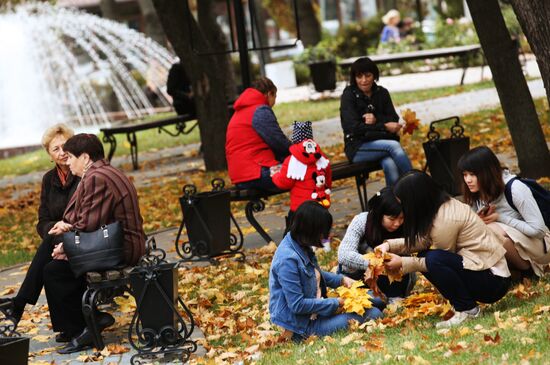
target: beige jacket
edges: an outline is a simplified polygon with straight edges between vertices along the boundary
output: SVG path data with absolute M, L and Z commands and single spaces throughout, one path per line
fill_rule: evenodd
M 442 205 L 436 215 L 428 239 L 423 242 L 418 242 L 409 250 L 405 247 L 404 238 L 388 240 L 390 252 L 398 254 L 423 251 L 429 248 L 450 251 L 462 256 L 464 269 L 479 271 L 489 269 L 495 266 L 506 267 L 505 256 L 505 250 L 498 236 L 494 234 L 469 206 L 455 199 L 451 199 Z M 403 272 L 408 273 L 416 271 L 427 272 L 425 258 L 417 257 L 402 257 Z

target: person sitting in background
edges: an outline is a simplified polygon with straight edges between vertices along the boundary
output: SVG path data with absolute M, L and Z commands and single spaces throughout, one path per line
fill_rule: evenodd
M 38 214 L 38 222 L 35 229 L 42 240 L 35 254 L 17 294 L 11 298 L 0 298 L 0 310 L 14 323 L 16 328 L 22 316 L 26 304 L 35 305 L 44 286 L 43 269 L 52 259 L 51 255 L 55 245 L 61 241 L 61 237 L 48 234 L 49 230 L 61 219 L 68 203 L 78 185 L 80 178 L 72 174 L 67 161 L 68 157 L 63 148 L 66 141 L 74 135 L 74 131 L 64 124 L 56 124 L 46 130 L 42 138 L 42 144 L 55 166 L 43 176 Z M 59 334 L 56 338 L 56 342 L 66 342 L 71 339 Z
M 269 191 L 275 191 L 279 190 L 273 182 L 271 176 L 278 170 L 277 166 L 288 156 L 291 143 L 281 130 L 272 108 L 276 103 L 277 88 L 269 78 L 262 77 L 252 83 L 251 87 L 244 90 L 234 104 L 235 111 L 227 128 L 225 149 L 230 179 L 239 189 L 257 189 Z
M 169 71 L 167 82 L 167 93 L 173 98 L 173 106 L 179 116 L 180 115 L 189 114 L 194 116 L 196 112 L 194 103 L 192 86 L 181 62 L 178 62 L 173 64 Z
M 287 227 L 289 227 L 296 209 L 305 201 L 309 200 L 313 200 L 317 201 L 327 208 L 330 207 L 330 191 L 332 184 L 332 175 L 329 161 L 321 150 L 319 146 L 313 139 L 312 125 L 310 121 L 304 122 L 294 122 L 292 138 L 292 144 L 289 149 L 291 154 L 284 160 L 281 170 L 273 175 L 272 180 L 277 187 L 283 190 L 290 190 L 290 210 L 287 219 Z
M 364 212 L 355 216 L 346 231 L 345 235 L 340 244 L 338 251 L 339 272 L 356 280 L 362 280 L 369 265 L 369 260 L 362 256 L 367 253 L 371 252 L 385 240 L 394 238 L 403 237 L 403 214 L 401 206 L 390 188 L 386 187 L 372 197 L 368 202 L 368 212 Z M 401 281 L 390 282 L 387 276 L 383 275 L 378 278 L 377 285 L 387 298 L 390 303 L 401 299 L 409 295 L 416 282 L 416 276 L 414 272 L 403 276 Z
M 400 34 L 399 30 L 397 26 L 400 21 L 400 14 L 396 9 L 391 9 L 382 17 L 382 21 L 385 25 L 381 33 L 380 40 L 381 43 L 398 43 L 400 40 Z
M 101 227 L 119 221 L 124 229 L 124 263 L 129 266 L 134 266 L 145 252 L 145 238 L 136 189 L 130 180 L 119 170 L 111 166 L 105 158 L 103 146 L 97 136 L 90 134 L 78 134 L 68 139 L 64 146 L 71 172 L 82 179 L 64 212 L 63 218 L 52 227 L 48 233 L 54 235 L 60 235 L 71 230 L 86 232 L 93 232 Z M 86 288 L 85 276 L 75 277 L 63 249 L 63 243 L 59 243 L 52 252 L 53 259 L 44 267 L 44 283 L 53 330 L 61 333 L 72 340 L 63 348 L 57 351 L 61 354 L 78 352 L 91 347 L 93 343 L 93 334 L 86 326 L 82 311 L 82 297 Z M 96 316 L 100 332 L 114 323 L 114 319 L 109 313 L 97 313 Z
M 487 146 L 479 146 L 465 153 L 458 162 L 458 169 L 463 173 L 463 181 L 462 188 L 465 202 L 471 206 L 488 226 L 503 239 L 507 262 L 511 269 L 520 271 L 519 275 L 528 276 L 534 274 L 540 277 L 544 275 L 545 266 L 550 262 L 550 232 L 544 221 L 543 217 L 530 189 L 523 183 L 515 178 L 507 169 L 503 169 L 496 155 Z M 508 184 L 511 195 L 512 207 L 506 197 L 505 191 Z
M 322 247 L 322 240 L 328 238 L 332 225 L 332 217 L 328 210 L 316 202 L 312 201 L 306 201 L 297 208 L 289 233 L 285 236 L 275 252 L 271 265 L 269 277 L 269 310 L 272 322 L 285 330 L 284 336 L 298 342 L 312 335 L 321 336 L 329 335 L 339 330 L 348 329 L 350 320 L 355 320 L 363 324 L 366 320 L 381 318 L 384 306 L 383 302 L 373 299 L 373 307 L 366 310 L 362 316 L 356 313 L 336 313 L 344 304 L 343 298 L 327 298 L 327 287 L 336 288 L 340 286 L 351 287 L 355 281 L 342 275 L 324 271 L 320 268 L 312 247 Z
M 394 107 L 388 90 L 381 86 L 377 85 L 375 81 L 379 80 L 379 69 L 371 59 L 364 57 L 355 61 L 350 68 L 350 84 L 344 90 L 341 97 L 340 111 L 341 123 L 345 139 L 345 153 L 349 160 L 354 163 L 368 161 L 379 162 L 383 169 L 387 186 L 393 185 L 402 174 L 412 169 L 411 163 L 400 143 L 398 134 L 402 127 L 398 122 L 399 118 Z
M 399 31 L 399 35 L 401 40 L 405 39 L 408 37 L 414 38 L 413 26 L 414 22 L 412 18 L 408 17 L 406 17 L 400 21 L 397 25 L 397 27 Z M 412 39 L 413 43 L 416 40 Z

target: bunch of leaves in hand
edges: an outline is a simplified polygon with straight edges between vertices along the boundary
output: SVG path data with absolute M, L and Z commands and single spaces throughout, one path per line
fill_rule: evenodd
M 368 293 L 368 288 L 365 288 L 363 283 L 361 281 L 357 281 L 349 288 L 342 286 L 336 289 L 337 294 L 340 298 L 344 299 L 344 303 L 343 308 L 345 312 L 354 312 L 362 316 L 365 312 L 365 309 L 372 308 L 372 302 L 370 301 L 371 297 Z
M 386 275 L 391 283 L 394 281 L 401 281 L 402 277 L 402 271 L 394 272 L 386 271 L 384 264 L 385 261 L 391 260 L 391 256 L 388 252 L 383 253 L 379 250 L 368 253 L 362 256 L 369 261 L 369 265 L 367 270 L 365 271 L 364 280 L 365 282 L 373 292 L 375 296 L 382 297 L 384 296 L 380 290 L 377 285 L 377 280 L 380 275 Z
M 407 108 L 403 111 L 402 111 L 401 115 L 405 122 L 405 126 L 403 128 L 403 134 L 408 134 L 412 135 L 415 130 L 419 128 L 420 121 L 416 116 L 416 112 L 413 111 Z

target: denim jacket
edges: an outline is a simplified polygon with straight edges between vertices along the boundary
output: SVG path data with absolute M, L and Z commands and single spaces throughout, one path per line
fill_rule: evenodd
M 271 319 L 273 323 L 303 336 L 310 321 L 311 314 L 316 313 L 322 316 L 329 316 L 335 313 L 339 306 L 338 298 L 317 298 L 317 282 L 315 272 L 315 267 L 321 272 L 321 291 L 326 294 L 326 287 L 336 288 L 341 284 L 343 276 L 320 270 L 314 253 L 305 251 L 288 233 L 277 249 L 273 258 L 270 271 L 269 282 L 270 297 L 269 304 Z

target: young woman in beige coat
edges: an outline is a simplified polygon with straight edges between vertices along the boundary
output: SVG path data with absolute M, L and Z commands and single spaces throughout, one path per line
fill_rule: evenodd
M 404 274 L 420 271 L 454 307 L 455 313 L 449 320 L 438 323 L 436 327 L 449 327 L 457 325 L 470 318 L 478 317 L 480 310 L 476 302 L 491 303 L 498 301 L 506 294 L 510 285 L 510 275 L 505 258 L 506 251 L 503 247 L 499 237 L 488 228 L 469 206 L 452 198 L 445 192 L 425 173 L 418 171 L 411 171 L 400 178 L 392 190 L 402 205 L 404 217 L 404 239 L 389 240 L 377 247 L 383 251 L 393 253 L 392 258 L 386 265 L 387 270 L 402 270 Z M 418 252 L 418 257 L 401 257 L 395 254 Z

